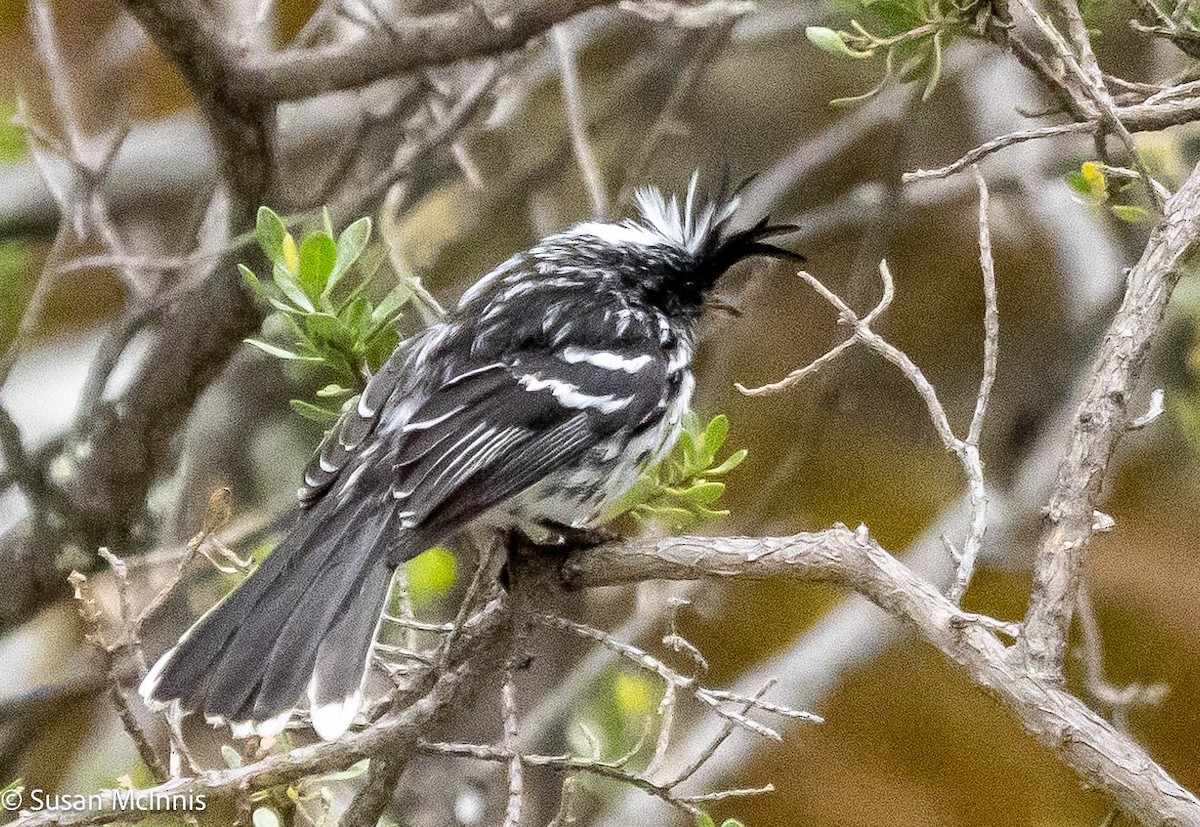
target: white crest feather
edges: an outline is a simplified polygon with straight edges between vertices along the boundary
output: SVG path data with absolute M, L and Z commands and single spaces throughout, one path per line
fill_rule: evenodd
M 638 244 L 648 246 L 671 246 L 692 254 L 697 253 L 725 221 L 729 219 L 739 206 L 740 199 L 736 196 L 719 204 L 709 203 L 702 208 L 697 207 L 699 172 L 692 175 L 682 209 L 675 194 L 669 198 L 657 187 L 639 187 L 634 194 L 640 219 L 627 219 L 618 223 L 587 222 L 577 225 L 572 231 L 576 233 L 590 235 L 612 244 Z
M 697 208 L 696 201 L 700 174 L 696 171 L 691 178 L 682 210 L 675 195 L 668 200 L 660 189 L 653 187 L 639 188 L 634 196 L 641 215 L 641 222 L 627 221 L 627 225 L 637 225 L 659 236 L 663 241 L 692 253 L 699 251 L 709 237 L 738 207 L 740 198 L 735 197 L 719 205 L 710 202 L 701 209 Z

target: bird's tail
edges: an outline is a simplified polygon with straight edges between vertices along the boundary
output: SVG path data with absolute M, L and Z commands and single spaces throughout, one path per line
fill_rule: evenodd
M 330 496 L 313 508 L 241 586 L 198 620 L 154 665 L 140 687 L 140 694 L 152 705 L 178 701 L 182 709 L 202 712 L 211 722 L 226 721 L 236 737 L 252 734 L 271 735 L 280 733 L 306 689 L 314 728 L 327 741 L 344 733 L 359 709 L 372 646 L 394 569 L 388 562 L 388 550 L 396 541 L 393 517 L 372 514 L 366 507 L 341 506 Z

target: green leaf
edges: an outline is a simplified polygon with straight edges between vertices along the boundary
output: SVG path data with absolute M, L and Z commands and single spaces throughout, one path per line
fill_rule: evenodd
M 697 467 L 700 453 L 694 429 L 689 428 L 686 418 L 677 445 L 682 458 L 681 473 L 687 475 L 693 472 Z
M 305 316 L 307 312 L 272 296 L 266 298 L 270 305 L 280 312 L 294 316 Z
M 1074 191 L 1085 196 L 1091 196 L 1091 184 L 1087 178 L 1078 170 L 1070 170 L 1064 177 L 1067 184 Z
M 922 95 L 922 101 L 928 101 L 934 92 L 941 78 L 943 65 L 941 39 L 942 31 L 935 32 L 932 39 L 933 55 L 933 64 L 928 81 Z
M 719 465 L 705 470 L 705 476 L 720 476 L 728 473 L 736 468 L 744 461 L 748 454 L 747 449 L 743 448 L 738 450 Z
M 412 294 L 408 285 L 401 283 L 395 286 L 380 302 L 372 311 L 371 316 L 374 327 L 379 327 L 392 321 L 399 311 L 409 300 Z
M 359 297 L 343 306 L 338 312 L 339 317 L 349 330 L 354 332 L 356 336 L 366 336 L 370 329 L 370 322 L 371 304 L 367 299 Z
M 337 248 L 331 236 L 323 232 L 309 234 L 303 240 L 299 249 L 299 261 L 298 282 L 307 296 L 314 301 L 325 292 L 327 283 L 335 266 L 338 255 Z
M 1122 221 L 1129 223 L 1144 223 L 1152 220 L 1152 214 L 1146 209 L 1140 206 L 1128 205 L 1113 205 L 1111 208 L 1114 215 Z
M 252 270 L 245 265 L 239 263 L 237 266 L 245 284 L 255 295 L 261 299 L 266 298 L 265 287 Z
M 9 162 L 22 158 L 28 154 L 28 148 L 23 129 L 13 120 L 19 113 L 19 104 L 9 100 L 2 100 L 0 104 L 0 161 Z
M 744 827 L 744 824 L 739 820 L 732 818 L 726 820 L 722 823 L 721 827 Z
M 648 675 L 637 672 L 621 670 L 614 677 L 612 688 L 613 701 L 624 714 L 642 717 L 652 714 L 658 705 L 661 695 L 657 690 L 658 686 L 656 681 Z
M 696 515 L 692 510 L 678 507 L 654 506 L 647 505 L 638 507 L 642 510 L 643 515 L 660 521 L 675 529 L 687 527 L 695 523 L 697 519 Z
M 296 282 L 283 264 L 276 263 L 273 270 L 273 279 L 285 295 L 289 299 L 299 308 L 309 313 L 315 312 L 315 308 L 305 292 Z
M 838 56 L 856 59 L 867 59 L 874 56 L 874 50 L 857 50 L 850 47 L 839 33 L 826 27 L 810 26 L 805 29 L 806 38 L 814 45 L 827 52 Z
M 305 356 L 268 343 L 261 340 L 248 338 L 244 342 L 274 357 L 291 361 L 314 362 L 319 362 L 324 361 L 318 356 Z
M 346 388 L 335 383 L 331 383 L 316 391 L 316 396 L 323 398 L 333 398 L 352 395 L 356 393 L 355 389 Z
M 712 504 L 721 497 L 725 490 L 725 484 L 718 482 L 701 482 L 679 491 L 675 495 L 680 499 L 692 504 L 703 506 L 707 506 Z
M 284 235 L 282 246 L 282 261 L 279 263 L 293 276 L 297 275 L 299 268 L 299 255 L 297 245 L 294 237 L 290 232 Z
M 710 463 L 719 449 L 724 445 L 729 431 L 729 422 L 727 417 L 721 413 L 711 419 L 705 428 L 704 439 L 704 454 L 707 458 L 705 465 Z
M 1088 193 L 1097 203 L 1108 199 L 1108 190 L 1107 177 L 1101 163 L 1089 161 L 1081 164 L 1080 173 L 1083 178 L 1088 184 Z
M 28 245 L 17 241 L 0 242 L 0 352 L 7 350 L 17 333 L 23 315 L 37 280 L 37 269 L 34 265 L 34 258 Z
M 320 407 L 299 399 L 291 399 L 289 403 L 293 411 L 305 418 L 325 426 L 332 425 L 340 416 L 339 412 Z
M 619 498 L 612 506 L 611 514 L 618 515 L 630 512 L 640 504 L 648 501 L 653 495 L 658 487 L 656 481 L 651 475 L 645 474 L 637 481 L 632 488 Z
M 738 450 L 718 465 L 713 465 L 716 454 L 725 443 L 729 432 L 729 422 L 726 416 L 718 414 L 703 424 L 691 410 L 682 417 L 680 436 L 671 456 L 654 468 L 647 470 L 633 487 L 618 499 L 609 513 L 614 517 L 626 513 L 639 522 L 653 520 L 675 530 L 688 527 L 702 519 L 710 519 L 727 515 L 728 511 L 712 508 L 725 493 L 725 484 L 711 479 L 726 474 L 738 466 L 748 456 L 745 449 Z
M 361 255 L 369 241 L 372 225 L 370 217 L 363 217 L 352 223 L 337 238 L 337 261 L 329 277 L 326 287 L 326 295 L 330 292 Z
M 706 813 L 700 813 L 696 818 L 696 827 L 716 827 L 714 820 Z
M 924 44 L 920 44 L 920 51 L 905 61 L 897 72 L 898 79 L 902 83 L 909 83 L 918 80 L 922 75 L 924 71 L 925 65 L 930 56 L 928 50 L 923 48 Z
M 305 316 L 305 326 L 308 333 L 314 342 L 318 344 L 331 345 L 347 353 L 352 352 L 354 348 L 354 338 L 343 322 L 335 316 L 324 313 L 313 313 Z
M 867 0 L 863 5 L 869 7 L 870 13 L 882 23 L 888 35 L 897 35 L 911 30 L 932 21 L 930 10 L 922 0 Z
M 282 264 L 284 259 L 283 252 L 283 242 L 287 233 L 286 226 L 280 216 L 268 207 L 263 206 L 258 209 L 256 224 L 256 236 L 260 246 L 270 261 L 277 264 Z
M 385 326 L 372 333 L 365 343 L 364 354 L 368 367 L 373 371 L 377 370 L 392 354 L 399 342 L 399 336 L 394 326 Z

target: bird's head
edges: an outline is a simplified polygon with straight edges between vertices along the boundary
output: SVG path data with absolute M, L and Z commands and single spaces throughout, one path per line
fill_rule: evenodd
M 718 280 L 729 268 L 746 258 L 757 256 L 804 261 L 804 256 L 769 243 L 767 239 L 799 229 L 793 224 L 774 225 L 767 216 L 744 229 L 734 229 L 745 183 L 727 194 L 723 192 L 699 205 L 698 200 L 698 173 L 692 177 L 684 203 L 654 187 L 639 188 L 635 194 L 639 216 L 614 223 L 588 222 L 575 226 L 570 233 L 578 238 L 598 241 L 597 255 L 612 260 L 613 272 L 619 273 L 652 304 L 674 318 L 691 319 L 700 313 L 706 298 Z

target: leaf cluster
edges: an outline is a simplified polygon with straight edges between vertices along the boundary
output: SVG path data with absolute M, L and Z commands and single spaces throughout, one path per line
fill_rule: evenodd
M 703 424 L 694 412 L 689 411 L 683 418 L 683 430 L 670 456 L 654 468 L 646 471 L 635 485 L 615 506 L 613 515 L 627 515 L 640 525 L 650 522 L 658 523 L 670 531 L 686 530 L 700 521 L 728 515 L 729 511 L 713 508 L 725 491 L 725 484 L 717 480 L 739 466 L 747 456 L 747 449 L 737 450 L 719 463 L 716 459 L 728 436 L 729 422 L 726 416 L 718 415 Z
M 1099 162 L 1089 161 L 1081 164 L 1078 170 L 1072 170 L 1065 175 L 1065 181 L 1081 202 L 1100 212 L 1107 212 L 1125 223 L 1144 223 L 1152 220 L 1153 214 L 1148 207 L 1150 200 L 1140 179 L 1134 178 L 1128 180 L 1114 179 L 1110 174 L 1111 169 Z
M 988 4 L 973 0 L 858 0 L 851 4 L 856 17 L 849 19 L 849 31 L 814 25 L 806 28 L 806 37 L 818 48 L 842 58 L 864 61 L 884 55 L 884 75 L 876 86 L 864 93 L 831 101 L 833 105 L 850 105 L 864 102 L 879 94 L 892 83 L 923 82 L 922 100 L 927 100 L 934 92 L 942 76 L 944 50 L 953 35 L 979 35 L 986 20 Z
M 263 326 L 271 334 L 245 342 L 272 356 L 295 364 L 314 366 L 329 380 L 316 394 L 322 405 L 295 398 L 290 403 L 296 412 L 325 426 L 333 422 L 354 395 L 361 392 L 371 375 L 391 353 L 399 340 L 395 327 L 412 292 L 406 284 L 397 284 L 376 304 L 365 294 L 374 274 L 347 279 L 370 241 L 371 221 L 368 217 L 359 218 L 335 236 L 328 210 L 323 211 L 322 228 L 297 240 L 279 215 L 265 205 L 257 211 L 256 238 L 271 267 L 270 279 L 260 279 L 246 264 L 238 265 L 247 286 L 275 311 Z

